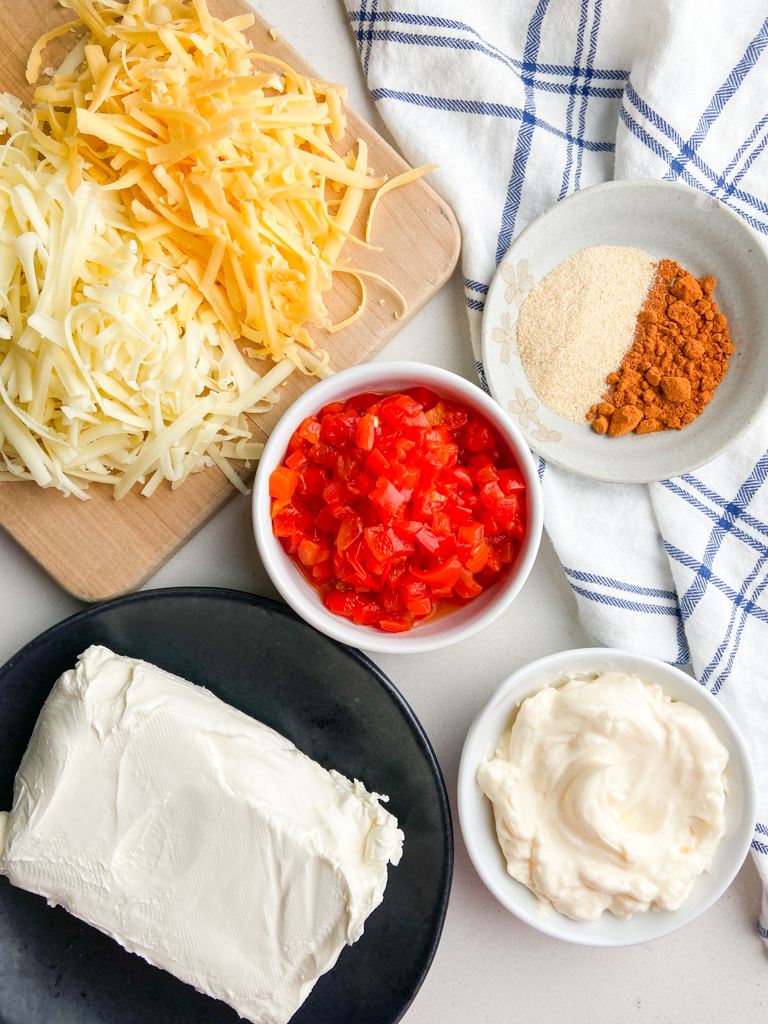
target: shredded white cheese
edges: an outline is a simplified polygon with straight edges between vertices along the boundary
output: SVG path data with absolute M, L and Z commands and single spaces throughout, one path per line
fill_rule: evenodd
M 67 185 L 68 163 L 42 151 L 17 100 L 0 95 L 0 130 L 8 139 L 0 149 L 0 481 L 29 480 L 83 498 L 89 481 L 112 484 L 119 499 L 138 481 L 149 495 L 164 478 L 175 488 L 212 459 L 241 490 L 245 487 L 225 459 L 257 460 L 263 446 L 252 441 L 243 413 L 267 410 L 278 397 L 275 390 L 295 366 L 285 358 L 260 379 L 196 289 L 163 262 L 150 260 L 138 245 L 117 196 L 85 181 L 72 194 Z

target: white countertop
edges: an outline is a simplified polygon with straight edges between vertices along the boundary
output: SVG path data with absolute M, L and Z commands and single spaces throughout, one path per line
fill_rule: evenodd
M 548 653 L 593 643 L 578 622 L 575 601 L 546 535 L 533 573 L 509 611 L 479 635 L 456 646 L 429 655 L 373 656 L 418 714 L 435 748 L 451 797 L 455 828 L 456 860 L 452 894 L 443 936 L 432 969 L 405 1019 L 408 1024 L 479 1024 L 507 1018 L 526 1024 L 697 1024 L 703 1021 L 764 1024 L 768 1017 L 768 955 L 755 930 L 761 887 L 751 857 L 721 901 L 687 928 L 653 944 L 608 951 L 575 946 L 539 934 L 507 913 L 487 891 L 472 868 L 461 839 L 455 805 L 455 785 L 462 743 L 473 717 L 502 678 L 521 665 Z M 255 550 L 247 498 L 237 497 L 152 579 L 147 588 L 193 585 L 228 587 L 277 598 Z M 386 135 L 366 89 L 341 0 L 255 0 L 255 6 L 320 73 L 350 86 L 350 103 Z M 0 664 L 48 626 L 84 607 L 52 582 L 8 536 L 0 531 Z M 475 379 L 459 273 L 386 349 L 379 359 L 413 359 L 437 364 Z

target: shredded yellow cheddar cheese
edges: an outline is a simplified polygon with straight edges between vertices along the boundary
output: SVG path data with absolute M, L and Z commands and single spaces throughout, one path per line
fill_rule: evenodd
M 278 361 L 288 357 L 302 372 L 315 374 L 327 365 L 328 355 L 315 349 L 305 324 L 331 328 L 323 295 L 331 286 L 333 271 L 349 233 L 365 192 L 386 186 L 387 178 L 369 173 L 364 143 L 344 160 L 331 147 L 344 134 L 343 87 L 307 78 L 275 58 L 252 52 L 242 30 L 254 22 L 250 15 L 222 22 L 210 15 L 204 0 L 130 0 L 123 6 L 104 0 L 64 0 L 86 27 L 83 64 L 76 74 L 58 75 L 35 91 L 35 129 L 69 160 L 69 183 L 76 186 L 85 175 L 119 195 L 146 258 L 166 261 L 199 290 L 230 333 L 248 339 L 255 352 Z M 343 196 L 335 216 L 325 195 L 329 186 L 341 186 Z M 36 48 L 30 60 L 29 78 L 39 71 L 42 48 Z

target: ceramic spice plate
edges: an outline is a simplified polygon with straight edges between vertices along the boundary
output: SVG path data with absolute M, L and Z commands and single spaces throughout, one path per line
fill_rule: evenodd
M 520 233 L 505 255 L 489 289 L 482 328 L 483 361 L 488 384 L 495 399 L 511 414 L 532 450 L 554 464 L 582 476 L 610 482 L 643 483 L 681 475 L 715 459 L 755 424 L 768 402 L 768 310 L 765 297 L 768 278 L 768 258 L 756 233 L 737 215 L 713 197 L 684 185 L 648 179 L 611 182 L 585 189 L 552 206 Z M 713 275 L 717 280 L 714 297 L 727 318 L 734 349 L 726 375 L 702 415 L 680 431 L 670 430 L 639 436 L 632 433 L 616 438 L 602 436 L 551 411 L 536 395 L 525 374 L 515 340 L 519 311 L 533 287 L 567 258 L 586 248 L 600 245 L 638 247 L 657 259 L 672 258 L 695 276 Z

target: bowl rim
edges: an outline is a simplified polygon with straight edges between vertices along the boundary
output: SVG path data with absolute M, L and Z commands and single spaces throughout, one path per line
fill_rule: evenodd
M 656 940 L 677 931 L 711 908 L 730 885 L 743 864 L 751 845 L 757 813 L 757 788 L 751 757 L 740 731 L 725 707 L 701 684 L 678 667 L 649 656 L 618 648 L 588 647 L 556 652 L 522 666 L 506 677 L 492 693 L 472 722 L 462 748 L 457 781 L 458 816 L 463 839 L 472 864 L 486 887 L 504 908 L 526 924 L 549 936 L 579 945 L 608 948 L 617 948 Z M 476 781 L 477 756 L 471 752 L 486 729 L 488 719 L 504 705 L 511 714 L 514 706 L 541 689 L 543 685 L 535 686 L 525 693 L 520 692 L 525 681 L 537 673 L 547 673 L 552 677 L 567 666 L 571 671 L 581 668 L 578 662 L 595 661 L 594 669 L 600 672 L 600 661 L 628 659 L 636 666 L 644 666 L 649 677 L 654 670 L 668 673 L 692 693 L 700 694 L 714 718 L 718 718 L 736 749 L 742 780 L 743 812 L 736 828 L 745 832 L 731 866 L 719 884 L 714 885 L 694 911 L 685 912 L 686 902 L 677 910 L 658 918 L 660 925 L 656 933 L 648 936 L 628 935 L 622 939 L 586 932 L 582 935 L 567 930 L 559 922 L 568 920 L 570 925 L 579 925 L 553 909 L 551 922 L 532 915 L 502 888 L 487 864 L 468 819 L 469 807 L 487 799 L 479 792 Z M 514 887 L 525 889 L 523 884 L 506 875 Z M 663 677 L 658 683 L 664 689 Z M 746 828 L 745 821 L 753 827 Z
M 536 465 L 524 437 L 501 406 L 478 386 L 451 371 L 419 362 L 394 361 L 362 364 L 339 371 L 308 389 L 287 409 L 273 430 L 264 448 L 252 489 L 252 520 L 257 547 L 267 573 L 284 600 L 309 623 L 333 639 L 359 649 L 377 653 L 425 653 L 446 647 L 470 637 L 493 621 L 508 608 L 526 581 L 537 556 L 543 528 L 543 497 Z M 528 530 L 523 547 L 508 577 L 500 583 L 500 588 L 481 613 L 457 626 L 421 636 L 418 629 L 399 634 L 388 634 L 370 627 L 357 626 L 327 611 L 321 604 L 311 601 L 303 590 L 311 586 L 301 578 L 301 586 L 280 567 L 287 557 L 272 533 L 268 499 L 268 480 L 271 469 L 281 461 L 293 430 L 303 418 L 333 400 L 334 394 L 375 387 L 387 390 L 387 381 L 398 378 L 413 379 L 413 386 L 428 386 L 439 392 L 442 385 L 460 391 L 471 405 L 493 422 L 502 433 L 526 479 L 529 504 Z
M 669 181 L 653 178 L 629 178 L 601 182 L 581 189 L 553 203 L 539 214 L 513 239 L 495 271 L 488 290 L 481 325 L 481 353 L 484 367 L 493 363 L 488 357 L 491 352 L 491 323 L 486 314 L 496 293 L 506 286 L 501 274 L 502 267 L 531 232 L 550 214 L 579 203 L 590 202 L 597 194 L 608 192 L 657 189 L 697 197 L 703 202 L 716 202 L 721 213 L 726 215 L 752 238 L 759 257 L 768 267 L 768 253 L 758 233 L 734 210 L 717 197 L 679 181 Z M 752 429 L 768 408 L 768 386 L 751 417 L 746 419 L 725 439 L 706 453 L 686 461 L 683 467 L 675 467 L 669 472 L 657 471 L 641 478 L 619 472 L 588 472 L 572 464 L 568 458 L 558 455 L 557 449 L 544 449 L 532 437 L 531 450 L 551 464 L 581 478 L 617 484 L 648 484 L 694 472 L 718 458 L 730 449 Z M 489 390 L 495 400 L 502 406 L 508 395 L 501 394 L 493 376 L 486 368 L 485 375 Z

